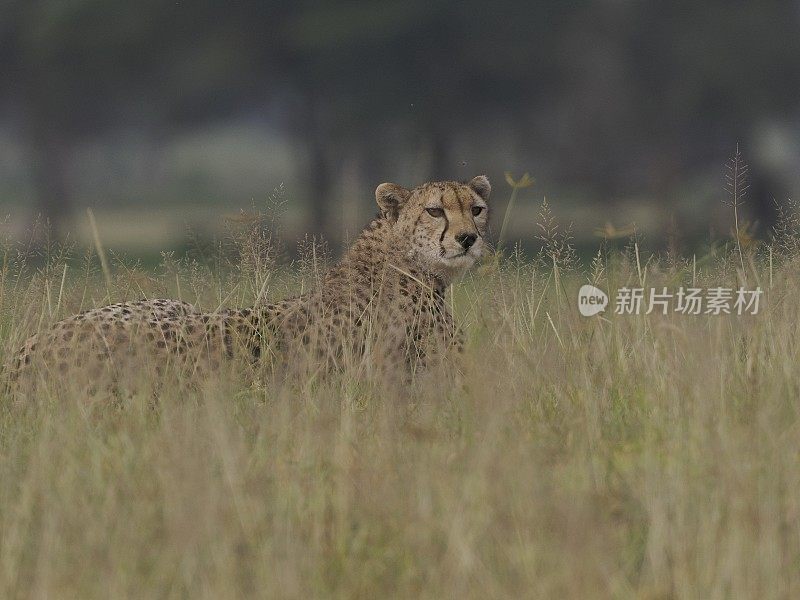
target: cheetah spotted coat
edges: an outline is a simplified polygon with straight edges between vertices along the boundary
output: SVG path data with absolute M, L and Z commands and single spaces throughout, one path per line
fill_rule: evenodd
M 410 372 L 444 355 L 447 348 L 461 344 L 445 300 L 445 291 L 454 276 L 473 263 L 483 250 L 489 185 L 484 176 L 465 184 L 450 182 L 429 183 L 410 191 L 390 183 L 379 186 L 376 196 L 381 212 L 355 241 L 339 263 L 328 271 L 318 289 L 291 299 L 252 308 L 204 312 L 187 303 L 175 300 L 157 299 L 119 303 L 87 311 L 68 318 L 30 337 L 12 359 L 8 370 L 11 383 L 19 389 L 29 389 L 44 377 L 84 385 L 90 395 L 123 377 L 133 377 L 147 367 L 159 375 L 170 367 L 190 379 L 207 376 L 237 358 L 251 364 L 266 361 L 286 367 L 301 364 L 321 372 L 360 360 L 383 373 Z

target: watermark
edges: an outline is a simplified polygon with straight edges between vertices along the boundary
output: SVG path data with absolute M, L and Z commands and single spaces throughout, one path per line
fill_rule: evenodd
M 601 312 L 604 312 L 609 300 L 607 294 L 600 289 L 592 285 L 582 285 L 579 291 L 578 303 L 578 307 L 581 314 L 586 317 L 593 316 Z
M 763 292 L 759 286 L 754 289 L 717 287 L 704 288 L 688 287 L 681 287 L 672 290 L 668 288 L 620 287 L 616 292 L 613 303 L 613 312 L 618 315 L 661 314 L 677 313 L 687 315 L 757 315 L 760 308 L 760 299 Z M 605 311 L 609 303 L 609 297 L 603 290 L 591 285 L 582 285 L 578 295 L 578 309 L 583 316 L 589 317 Z

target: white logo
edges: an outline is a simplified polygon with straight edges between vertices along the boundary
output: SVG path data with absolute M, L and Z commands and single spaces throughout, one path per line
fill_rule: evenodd
M 664 315 L 675 313 L 687 315 L 759 315 L 761 297 L 764 293 L 759 286 L 752 291 L 742 287 L 736 288 L 715 287 L 709 288 L 681 287 L 671 291 L 668 287 L 655 288 L 631 287 L 625 286 L 617 289 L 612 308 L 615 315 L 649 315 L 653 313 Z M 609 301 L 608 295 L 599 288 L 587 284 L 580 288 L 578 296 L 578 309 L 583 316 L 590 317 L 605 311 Z
M 598 288 L 592 285 L 586 284 L 580 288 L 578 296 L 578 307 L 581 314 L 586 317 L 593 316 L 605 310 L 609 300 L 605 292 Z

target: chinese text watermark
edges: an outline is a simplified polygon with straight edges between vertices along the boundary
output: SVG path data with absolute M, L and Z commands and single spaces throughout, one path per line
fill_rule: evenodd
M 718 287 L 703 288 L 691 287 L 681 287 L 671 290 L 667 288 L 622 287 L 617 290 L 613 305 L 614 314 L 625 315 L 677 313 L 687 315 L 757 315 L 760 308 L 760 299 L 763 292 L 759 286 L 754 289 Z M 609 303 L 608 295 L 597 287 L 590 285 L 585 285 L 580 288 L 578 299 L 578 309 L 583 316 L 592 316 L 604 311 Z

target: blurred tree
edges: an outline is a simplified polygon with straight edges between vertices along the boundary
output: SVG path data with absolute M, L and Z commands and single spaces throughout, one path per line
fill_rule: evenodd
M 125 124 L 168 136 L 201 123 L 283 103 L 287 130 L 306 149 L 314 231 L 326 231 L 330 221 L 330 198 L 343 160 L 355 157 L 373 182 L 396 177 L 399 156 L 428 156 L 428 172 L 415 177 L 450 177 L 459 172 L 454 152 L 460 139 L 474 147 L 486 162 L 479 169 L 501 171 L 510 157 L 480 151 L 489 134 L 528 160 L 537 156 L 536 170 L 558 187 L 570 185 L 605 200 L 636 192 L 670 199 L 679 178 L 723 162 L 738 139 L 747 148 L 747 136 L 764 116 L 780 119 L 797 113 L 800 84 L 800 17 L 797 3 L 784 0 L 628 3 L 605 0 L 528 2 L 524 0 L 405 0 L 297 0 L 185 1 L 59 0 L 0 0 L 0 101 L 13 103 L 24 113 L 40 210 L 56 222 L 70 209 L 69 155 L 75 141 Z
M 205 120 L 232 114 L 267 85 L 264 78 L 253 78 L 253 72 L 266 73 L 271 55 L 268 40 L 273 39 L 270 28 L 278 11 L 268 10 L 257 1 L 233 7 L 221 2 L 201 3 L 196 6 L 147 0 L 132 3 L 121 0 L 31 0 L 5 0 L 0 28 L 0 66 L 1 96 L 18 106 L 25 117 L 25 129 L 28 139 L 39 212 L 48 217 L 56 230 L 72 205 L 66 165 L 74 142 L 123 123 L 169 133 Z

